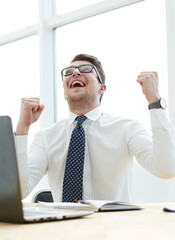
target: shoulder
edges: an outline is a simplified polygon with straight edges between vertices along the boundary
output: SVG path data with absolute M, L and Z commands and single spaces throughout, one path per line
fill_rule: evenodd
M 67 127 L 68 123 L 68 119 L 64 119 L 62 120 L 57 122 L 46 128 L 44 128 L 38 131 L 38 132 L 35 137 L 40 137 L 42 138 L 45 137 L 43 138 L 48 137 L 52 137 L 52 138 L 57 135 L 61 133 L 62 132 L 64 132 L 66 127 Z
M 129 118 L 117 117 L 111 114 L 103 113 L 100 119 L 100 124 L 102 127 L 109 126 L 113 128 L 114 129 L 119 130 L 126 133 L 133 133 L 131 134 L 141 131 L 146 131 L 144 126 L 137 120 Z
M 100 122 L 101 121 L 105 123 L 118 124 L 119 124 L 131 126 L 132 125 L 141 125 L 138 120 L 128 118 L 118 117 L 111 114 L 105 113 L 104 112 L 101 116 Z

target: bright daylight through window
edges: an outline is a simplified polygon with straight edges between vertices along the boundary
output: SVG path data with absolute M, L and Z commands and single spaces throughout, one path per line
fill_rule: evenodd
M 102 63 L 106 74 L 106 79 L 107 89 L 103 97 L 102 105 L 106 112 L 110 112 L 116 115 L 130 117 L 140 120 L 145 125 L 149 128 L 149 116 L 147 113 L 147 103 L 142 94 L 140 87 L 136 82 L 137 75 L 142 71 L 157 71 L 159 74 L 161 95 L 167 99 L 167 62 L 166 29 L 165 0 L 148 0 L 122 8 L 100 15 L 62 27 L 57 29 L 57 70 L 58 80 L 58 119 L 67 116 L 67 104 L 64 100 L 62 87 L 61 74 L 61 69 L 66 68 L 73 56 L 79 53 L 86 53 L 94 55 L 98 57 Z
M 102 106 L 104 111 L 119 116 L 133 118 L 138 120 L 150 131 L 150 121 L 147 106 L 147 102 L 141 91 L 140 85 L 136 82 L 137 76 L 141 71 L 157 71 L 159 75 L 160 87 L 160 95 L 168 101 L 168 82 L 167 57 L 166 0 L 146 0 L 137 3 L 63 26 L 54 28 L 56 39 L 55 44 L 49 49 L 54 49 L 55 59 L 54 67 L 56 70 L 56 81 L 55 85 L 56 95 L 56 105 L 55 110 L 56 120 L 60 120 L 67 117 L 68 111 L 67 103 L 64 98 L 61 75 L 61 70 L 69 65 L 70 60 L 77 54 L 82 53 L 91 54 L 98 57 L 102 64 L 105 71 L 107 89 L 102 100 Z M 20 101 L 21 97 L 35 97 L 40 95 L 44 85 L 40 77 L 43 70 L 40 66 L 42 54 L 39 30 L 35 34 L 15 42 L 6 44 L 4 42 L 0 48 L 0 63 L 1 67 L 0 76 L 1 81 L 0 96 L 0 115 L 10 115 L 15 128 L 19 115 Z M 0 20 L 1 22 L 0 37 L 1 42 L 1 36 L 16 31 L 22 28 L 29 29 L 31 24 L 38 28 L 39 11 L 38 6 L 39 1 L 33 0 L 7 0 L 0 3 Z M 58 18 L 75 10 L 89 6 L 89 5 L 104 2 L 99 0 L 56 0 L 56 13 Z M 167 182 L 162 182 L 149 176 L 150 184 L 154 185 L 159 184 L 157 188 L 162 200 L 166 200 L 161 192 L 161 188 L 168 192 Z M 32 129 L 32 135 L 36 133 L 40 127 L 38 122 Z M 149 197 L 143 191 L 143 197 L 145 201 L 149 201 Z M 145 173 L 141 171 L 143 182 Z M 51 97 L 55 93 L 49 93 Z M 134 193 L 136 198 L 138 193 Z M 48 88 L 43 90 L 47 92 Z M 152 196 L 156 198 L 153 192 Z M 55 80 L 49 79 L 50 82 Z

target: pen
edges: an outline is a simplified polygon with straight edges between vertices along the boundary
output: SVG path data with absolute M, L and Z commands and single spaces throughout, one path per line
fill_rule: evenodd
M 82 204 L 86 204 L 92 206 L 96 206 L 94 204 L 85 200 L 80 200 L 79 202 Z

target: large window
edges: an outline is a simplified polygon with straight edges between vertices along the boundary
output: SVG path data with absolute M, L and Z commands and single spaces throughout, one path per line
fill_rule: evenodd
M 175 113 L 173 103 L 175 99 L 173 90 L 175 86 L 174 79 L 175 74 L 174 69 L 173 52 L 175 53 L 174 41 L 175 35 L 175 28 L 173 18 L 174 0 L 74 0 L 7 0 L 0 2 L 0 18 L 1 22 L 0 35 L 0 64 L 1 68 L 0 75 L 0 115 L 10 115 L 15 129 L 19 114 L 21 97 L 40 96 L 42 101 L 46 106 L 40 122 L 34 125 L 30 134 L 30 140 L 40 127 L 45 127 L 67 116 L 68 110 L 67 104 L 64 98 L 60 71 L 69 64 L 70 60 L 78 53 L 87 53 L 97 56 L 103 64 L 106 75 L 107 90 L 102 100 L 102 107 L 104 111 L 119 116 L 137 119 L 150 131 L 150 121 L 147 106 L 147 102 L 136 79 L 140 71 L 157 71 L 159 75 L 160 87 L 160 93 L 166 100 L 170 99 L 170 112 L 175 124 Z M 160 180 L 145 171 L 136 163 L 134 175 L 134 200 L 143 201 L 173 201 L 175 197 L 169 189 L 170 180 Z M 47 182 L 43 181 L 34 191 L 41 187 L 48 188 Z M 167 35 L 168 37 L 168 68 L 167 65 Z M 166 29 L 166 19 L 168 19 L 168 29 Z M 166 15 L 166 5 L 168 14 Z M 174 184 L 172 180 L 172 188 Z
M 58 119 L 65 117 L 67 113 L 67 104 L 64 100 L 60 73 L 61 69 L 67 66 L 75 54 L 82 53 L 86 53 L 94 55 L 98 57 L 102 63 L 106 74 L 106 81 L 107 89 L 102 100 L 102 104 L 104 111 L 110 112 L 116 115 L 121 116 L 135 118 L 139 120 L 149 128 L 149 117 L 146 100 L 142 93 L 140 85 L 136 84 L 137 75 L 142 71 L 158 71 L 160 80 L 160 89 L 161 95 L 167 99 L 168 93 L 167 60 L 166 37 L 166 28 L 165 1 L 152 0 L 148 0 L 135 4 L 84 20 L 62 27 L 57 29 L 57 58 L 58 80 Z M 159 8 L 156 7 L 159 3 Z
M 62 68 L 66 67 L 75 55 L 81 53 L 86 53 L 94 55 L 98 57 L 102 63 L 106 74 L 106 81 L 107 89 L 102 100 L 102 106 L 105 112 L 124 117 L 137 119 L 150 131 L 151 129 L 147 101 L 143 95 L 140 85 L 136 82 L 137 76 L 141 71 L 157 71 L 159 75 L 160 87 L 160 94 L 168 100 L 168 86 L 167 63 L 166 23 L 165 1 L 161 0 L 148 0 L 140 3 L 106 13 L 59 28 L 56 31 L 58 78 L 58 99 L 57 118 L 60 119 L 67 116 L 68 109 L 66 101 L 64 100 L 62 84 L 60 72 Z M 135 168 L 133 180 L 133 201 L 159 201 L 160 198 L 165 201 L 168 194 L 168 181 L 158 179 L 144 170 L 135 161 Z M 154 187 L 150 189 L 150 183 Z M 146 187 L 143 189 L 143 184 Z M 147 181 L 149 184 L 145 184 Z
M 0 2 L 0 20 L 1 24 L 0 31 L 0 36 L 20 29 L 38 22 L 38 1 L 34 0 L 6 0 Z
M 0 64 L 1 68 L 0 73 L 1 84 L 0 91 L 0 115 L 7 115 L 11 116 L 13 123 L 14 131 L 18 120 L 20 109 L 20 101 L 22 97 L 40 96 L 39 81 L 39 71 L 38 40 L 38 36 L 33 36 L 7 45 L 1 46 L 0 51 Z M 32 130 L 32 136 L 39 127 L 39 123 L 33 125 Z
M 73 0 L 75 1 L 67 0 L 56 0 L 57 12 L 58 15 L 60 15 L 70 12 L 74 10 L 80 9 L 84 7 L 88 6 L 97 2 L 102 2 L 102 0 Z

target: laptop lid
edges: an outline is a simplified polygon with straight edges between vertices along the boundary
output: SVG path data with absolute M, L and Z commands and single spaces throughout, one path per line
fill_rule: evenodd
M 10 117 L 6 116 L 0 116 L 0 220 L 12 222 L 23 222 L 23 213 L 22 208 L 20 188 L 18 174 L 16 155 L 12 125 Z

